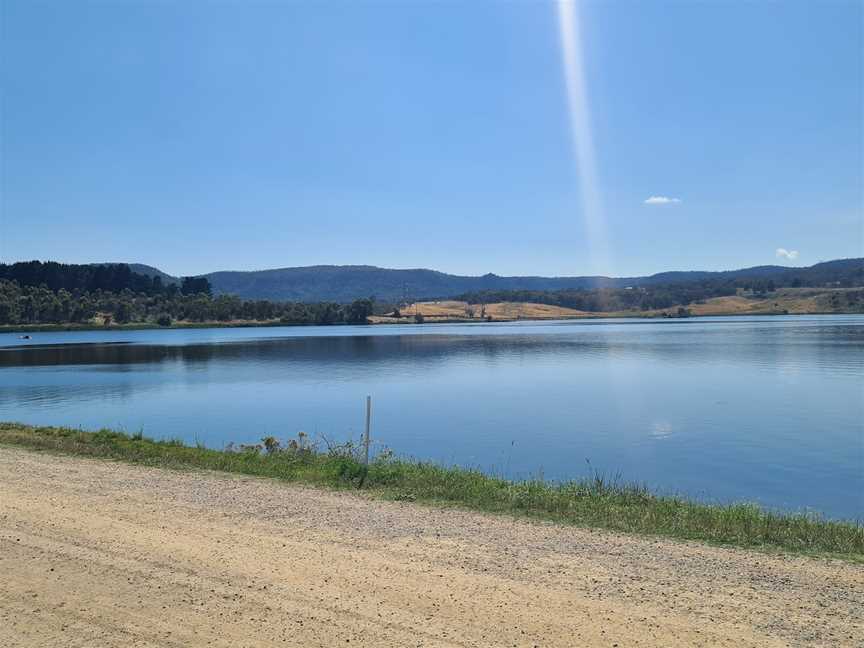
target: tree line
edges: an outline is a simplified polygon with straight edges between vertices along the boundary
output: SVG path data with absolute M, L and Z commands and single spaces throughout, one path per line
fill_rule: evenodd
M 750 291 L 757 295 L 764 295 L 776 289 L 774 280 L 755 278 L 750 279 L 707 280 L 651 286 L 624 288 L 568 289 L 552 291 L 520 290 L 500 290 L 469 292 L 455 298 L 473 304 L 504 302 L 527 302 L 547 304 L 589 312 L 611 312 L 633 310 L 655 310 L 687 305 L 715 297 L 735 295 L 739 289 Z
M 371 299 L 359 299 L 349 304 L 276 302 L 261 300 L 244 300 L 232 295 L 213 296 L 207 292 L 185 294 L 179 291 L 137 292 L 127 288 L 118 291 L 104 290 L 52 290 L 45 284 L 37 286 L 22 285 L 16 280 L 0 279 L 0 325 L 45 324 L 101 324 L 152 323 L 168 326 L 177 321 L 198 322 L 243 320 L 292 324 L 364 324 L 375 311 L 386 306 L 378 305 Z
M 54 262 L 29 261 L 10 264 L 0 264 L 0 279 L 17 282 L 21 287 L 36 287 L 43 286 L 52 291 L 87 292 L 101 291 L 118 292 L 125 290 L 148 295 L 163 294 L 173 296 L 178 294 L 189 295 L 203 293 L 212 294 L 210 283 L 205 277 L 183 277 L 179 285 L 173 282 L 165 283 L 159 275 L 151 277 L 140 273 L 133 272 L 127 264 L 65 264 Z
M 233 295 L 214 295 L 207 277 L 183 277 L 178 283 L 134 272 L 126 264 L 103 264 L 83 265 L 33 261 L 0 265 L 0 325 L 154 323 L 166 326 L 178 321 L 203 323 L 239 321 L 278 322 L 289 324 L 364 324 L 372 314 L 392 313 L 399 316 L 396 306 L 368 298 L 346 303 L 324 302 L 315 303 L 245 300 Z M 528 302 L 548 304 L 590 312 L 657 310 L 684 306 L 715 297 L 735 295 L 740 289 L 761 297 L 777 289 L 773 278 L 738 277 L 624 288 L 585 288 L 557 290 L 490 290 L 465 293 L 454 298 L 473 304 L 504 302 Z M 837 277 L 837 266 L 848 274 L 848 281 L 859 284 L 859 263 L 851 261 L 825 263 Z M 798 283 L 798 277 L 791 276 L 781 284 Z

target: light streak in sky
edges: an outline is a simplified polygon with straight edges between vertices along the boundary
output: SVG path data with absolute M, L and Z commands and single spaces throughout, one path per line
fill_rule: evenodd
M 575 0 L 558 0 L 556 4 L 561 48 L 562 66 L 565 80 L 573 153 L 576 165 L 583 218 L 589 251 L 589 260 L 594 274 L 612 274 L 612 262 L 608 242 L 607 227 L 596 172 L 596 159 L 592 133 L 582 38 L 582 25 L 579 6 Z

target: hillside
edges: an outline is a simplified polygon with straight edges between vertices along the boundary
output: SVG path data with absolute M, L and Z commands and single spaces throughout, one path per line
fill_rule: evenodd
M 478 276 L 460 276 L 427 269 L 390 269 L 371 266 L 321 266 L 293 267 L 255 271 L 222 271 L 202 275 L 209 280 L 216 294 L 234 294 L 245 299 L 312 302 L 325 301 L 346 302 L 359 298 L 374 296 L 381 301 L 409 301 L 451 297 L 467 293 L 486 291 L 521 290 L 548 291 L 570 289 L 608 287 L 613 288 L 638 287 L 751 277 L 774 281 L 779 286 L 864 286 L 864 258 L 829 261 L 804 268 L 776 266 L 763 266 L 727 271 L 671 271 L 648 276 L 618 278 L 589 276 L 559 277 L 482 275 Z M 165 283 L 179 280 L 151 266 L 131 264 L 133 271 L 152 276 L 159 274 Z
M 160 277 L 164 284 L 180 284 L 180 278 L 172 276 L 154 267 L 144 264 L 134 263 L 130 263 L 129 266 L 132 272 L 144 275 L 150 277 Z
M 468 321 L 481 321 L 484 314 L 495 321 L 601 318 L 606 317 L 679 317 L 677 307 L 647 310 L 587 311 L 540 303 L 522 302 L 493 302 L 479 305 L 457 300 L 414 302 L 401 310 L 401 319 L 388 315 L 369 318 L 375 324 L 403 323 L 422 313 L 425 322 Z M 686 310 L 688 315 L 698 316 L 721 315 L 760 315 L 838 313 L 864 313 L 863 289 L 857 288 L 782 288 L 766 295 L 740 294 L 701 300 L 688 305 Z

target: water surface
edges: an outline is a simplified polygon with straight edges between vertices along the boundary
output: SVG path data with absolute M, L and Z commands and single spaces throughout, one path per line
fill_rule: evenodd
M 353 327 L 302 327 L 33 333 L 31 341 L 0 333 L 0 419 L 91 428 L 107 426 L 220 447 L 229 442 L 256 442 L 264 435 L 291 436 L 301 430 L 338 439 L 360 435 L 366 394 L 374 396 L 373 437 L 401 454 L 476 467 L 513 477 L 540 476 L 557 480 L 582 476 L 595 469 L 641 481 L 662 492 L 679 492 L 711 501 L 745 500 L 787 510 L 813 509 L 834 517 L 864 519 L 864 316 L 707 317 L 688 320 L 599 320 L 572 322 Z

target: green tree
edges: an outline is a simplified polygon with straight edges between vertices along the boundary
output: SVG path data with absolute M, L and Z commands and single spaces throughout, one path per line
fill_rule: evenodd
M 357 299 L 348 306 L 347 311 L 346 321 L 351 324 L 368 324 L 368 317 L 373 314 L 373 302 L 369 299 Z
M 212 295 L 212 290 L 209 281 L 204 277 L 193 277 L 183 277 L 180 290 L 182 294 L 187 295 L 201 294 Z

